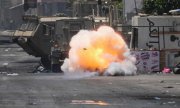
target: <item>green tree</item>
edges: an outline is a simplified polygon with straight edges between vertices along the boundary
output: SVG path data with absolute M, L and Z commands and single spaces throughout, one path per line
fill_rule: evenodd
M 163 13 L 167 13 L 170 11 L 168 10 L 176 9 L 180 8 L 180 0 L 144 0 L 143 9 L 144 12 L 148 14 L 152 14 L 156 12 L 158 15 L 162 15 Z
M 114 0 L 114 3 L 119 9 L 122 9 L 123 8 L 123 4 L 122 0 Z M 112 0 L 112 1 L 113 1 L 113 0 Z
M 152 14 L 154 11 L 155 5 L 155 1 L 153 0 L 144 0 L 143 8 L 144 12 L 148 14 Z

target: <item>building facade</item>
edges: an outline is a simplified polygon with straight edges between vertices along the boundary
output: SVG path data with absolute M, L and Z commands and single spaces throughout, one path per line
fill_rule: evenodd
M 11 5 L 11 1 L 9 0 L 0 0 L 0 28 L 7 28 L 8 25 L 7 24 L 9 21 L 9 9 L 8 9 Z
M 22 15 L 27 15 L 32 14 L 30 15 L 47 16 L 57 16 L 62 15 L 72 17 L 78 16 L 76 17 L 82 17 L 92 15 L 98 16 L 98 14 L 103 14 L 102 13 L 99 9 L 99 13 L 98 12 L 98 1 L 96 0 L 37 0 L 37 7 L 35 8 L 30 8 L 26 11 L 24 11 L 24 0 L 0 0 L 0 29 L 14 29 L 18 27 L 22 24 Z M 104 0 L 101 1 L 103 2 L 102 5 L 104 2 Z

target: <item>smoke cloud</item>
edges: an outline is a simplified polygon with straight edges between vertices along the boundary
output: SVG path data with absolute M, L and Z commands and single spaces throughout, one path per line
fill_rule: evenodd
M 100 75 L 132 75 L 136 74 L 137 69 L 135 65 L 135 61 L 136 61 L 135 57 L 131 54 L 129 49 L 126 44 L 121 35 L 115 32 L 111 27 L 107 26 L 101 26 L 97 31 L 81 30 L 75 35 L 72 38 L 70 42 L 70 46 L 71 48 L 69 52 L 69 58 L 66 58 L 63 65 L 62 64 L 61 68 L 65 73 L 72 72 L 95 72 L 99 74 Z

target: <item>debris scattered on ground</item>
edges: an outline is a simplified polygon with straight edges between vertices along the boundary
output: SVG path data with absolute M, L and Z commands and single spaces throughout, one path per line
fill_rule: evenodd
M 30 102 L 30 103 L 27 104 L 29 105 L 36 105 L 38 104 L 34 102 Z
M 7 76 L 18 76 L 20 74 L 16 73 L 8 73 Z
M 180 85 L 180 83 L 175 83 L 176 85 Z
M 10 50 L 6 49 L 5 49 L 6 52 Z
M 175 88 L 172 86 L 164 86 L 166 87 L 162 87 L 165 88 Z
M 45 69 L 43 66 L 39 66 L 37 69 L 37 71 L 43 72 Z
M 37 66 L 37 68 L 32 72 L 29 73 L 45 73 L 49 72 L 49 71 L 45 69 L 42 65 L 41 65 Z
M 101 101 L 97 101 L 89 100 L 71 100 L 73 101 L 69 104 L 74 104 L 81 105 L 79 104 L 84 105 L 95 105 L 106 106 L 111 104 Z
M 168 104 L 175 104 L 177 102 L 173 101 L 169 101 Z
M 164 73 L 171 73 L 171 69 L 167 67 L 163 67 L 165 68 L 161 71 Z
M 10 63 L 4 63 L 1 65 L 6 66 Z
M 4 69 L 3 70 L 4 73 L 8 72 L 8 67 L 9 63 L 4 63 L 2 64 Z
M 7 57 L 14 57 L 18 55 L 12 54 L 4 54 L 0 56 Z
M 0 74 L 7 74 L 7 72 L 0 72 Z
M 155 100 L 160 100 L 162 99 L 158 97 L 154 97 Z
M 166 105 L 166 103 L 164 102 L 161 104 Z
M 161 79 L 160 83 L 164 83 L 166 81 L 162 80 Z
M 11 48 L 6 48 L 4 51 L 8 52 Z
M 21 48 L 18 48 L 17 51 L 25 51 Z

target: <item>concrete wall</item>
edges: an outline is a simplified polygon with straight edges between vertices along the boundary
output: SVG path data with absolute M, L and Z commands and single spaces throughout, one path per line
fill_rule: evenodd
M 137 27 L 138 29 L 138 34 L 137 39 L 138 37 L 138 49 L 146 49 L 150 48 L 147 46 L 147 44 L 152 46 L 152 47 L 157 49 L 160 47 L 160 49 L 180 49 L 180 16 L 153 16 L 143 17 L 135 16 L 133 19 L 132 25 L 135 26 L 148 26 L 146 27 Z M 170 26 L 168 27 L 164 27 L 164 37 L 163 34 L 163 27 L 155 27 L 157 26 Z M 159 36 L 159 40 L 160 46 L 159 45 L 158 47 L 158 43 L 150 43 L 153 42 L 157 42 L 158 40 L 158 34 Z M 173 36 L 175 39 L 172 41 Z M 146 19 L 148 19 L 152 22 L 150 22 Z M 156 37 L 151 37 L 151 36 L 155 36 Z M 147 27 L 150 26 L 151 24 L 151 27 Z
M 9 9 L 8 9 L 11 5 L 11 4 L 10 0 L 0 0 L 0 29 L 8 28 L 7 22 L 8 24 L 9 21 Z
M 23 23 L 22 18 L 22 17 L 24 14 L 24 10 L 23 5 L 19 5 L 15 7 L 11 9 L 10 8 L 10 12 L 9 17 L 10 15 L 9 20 L 10 20 L 9 24 L 9 28 L 11 29 L 15 29 L 19 28 L 22 23 Z
M 72 16 L 72 8 L 69 2 L 67 1 L 58 0 L 54 0 L 50 2 L 45 0 L 42 0 L 44 1 L 38 3 L 38 15 L 43 16 L 50 16 L 54 15 L 58 13 L 63 13 L 67 15 L 68 16 Z

